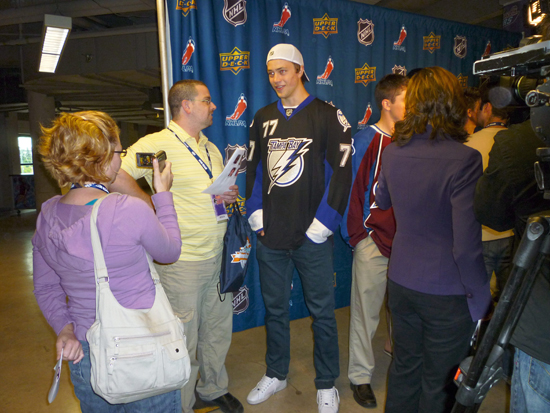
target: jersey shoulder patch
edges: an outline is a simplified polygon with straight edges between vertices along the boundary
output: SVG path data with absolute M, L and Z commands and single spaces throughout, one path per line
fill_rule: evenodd
M 347 130 L 347 129 L 351 128 L 351 126 L 350 124 L 343 113 L 339 108 L 337 111 L 337 116 L 338 120 L 343 127 L 345 133 Z

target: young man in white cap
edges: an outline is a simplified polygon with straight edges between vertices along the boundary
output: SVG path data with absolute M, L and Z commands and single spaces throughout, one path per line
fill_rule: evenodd
M 308 94 L 303 83 L 309 80 L 305 72 L 302 55 L 293 45 L 279 43 L 269 51 L 267 58 L 267 71 L 270 83 L 280 99 L 258 111 L 250 128 L 250 151 L 247 175 L 247 211 L 252 229 L 258 234 L 257 249 L 262 294 L 266 310 L 265 322 L 267 334 L 266 373 L 247 398 L 249 404 L 259 404 L 286 387 L 290 360 L 289 302 L 294 268 L 298 270 L 303 288 L 305 301 L 313 319 L 315 380 L 319 413 L 334 413 L 338 411 L 339 397 L 334 383 L 339 374 L 338 334 L 334 312 L 333 233 L 338 227 L 346 207 L 351 183 L 351 127 L 340 110 Z

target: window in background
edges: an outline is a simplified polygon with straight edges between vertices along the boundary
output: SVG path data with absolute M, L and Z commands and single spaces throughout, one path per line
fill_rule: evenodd
M 33 170 L 32 145 L 32 139 L 27 136 L 19 136 L 18 139 L 19 152 L 20 156 L 21 174 L 24 175 L 33 175 L 34 171 Z

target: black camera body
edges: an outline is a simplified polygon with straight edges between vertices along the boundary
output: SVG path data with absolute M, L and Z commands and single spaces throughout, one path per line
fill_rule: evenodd
M 534 164 L 535 175 L 539 189 L 544 192 L 544 199 L 550 199 L 550 40 L 531 44 L 508 51 L 493 54 L 484 59 L 474 62 L 473 71 L 475 75 L 490 75 L 511 76 L 520 80 L 515 84 L 520 85 L 523 77 L 535 80 L 530 82 L 524 81 L 522 87 L 522 96 L 526 104 L 530 109 L 530 118 L 533 129 L 548 147 L 536 149 L 540 160 Z M 519 87 L 509 91 L 510 95 L 518 95 Z M 507 106 L 498 101 L 495 105 Z

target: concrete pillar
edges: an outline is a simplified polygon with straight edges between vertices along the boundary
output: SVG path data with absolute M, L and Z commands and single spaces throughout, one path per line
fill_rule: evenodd
M 35 192 L 37 208 L 39 212 L 42 203 L 54 196 L 62 193 L 57 183 L 46 171 L 38 153 L 35 151 L 41 134 L 40 125 L 50 126 L 52 121 L 55 117 L 55 103 L 53 97 L 49 97 L 45 95 L 28 90 L 29 117 L 31 137 L 33 141 L 33 150 L 35 185 Z

